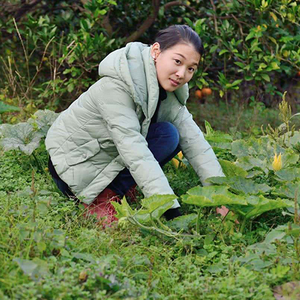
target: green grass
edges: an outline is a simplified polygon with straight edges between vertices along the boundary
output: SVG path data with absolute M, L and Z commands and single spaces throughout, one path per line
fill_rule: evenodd
M 195 120 L 203 129 L 204 127 L 204 121 L 207 119 L 214 129 L 233 134 L 240 132 L 243 135 L 261 135 L 261 127 L 266 128 L 269 124 L 274 128 L 278 126 L 282 123 L 279 119 L 278 104 L 276 108 L 267 108 L 262 102 L 252 103 L 249 105 L 245 104 L 241 101 L 240 103 L 236 102 L 232 103 L 227 107 L 225 101 L 217 103 L 211 96 L 207 98 L 204 104 L 201 104 L 200 101 L 191 96 L 187 103 L 187 106 L 192 113 Z M 300 125 L 300 117 L 296 117 L 292 120 L 298 129 Z M 297 110 L 299 113 L 300 107 L 298 104 Z
M 191 239 L 185 238 L 173 239 L 137 228 L 132 225 L 122 229 L 116 225 L 104 230 L 93 221 L 82 218 L 82 208 L 67 200 L 56 190 L 48 174 L 36 169 L 36 165 L 29 157 L 14 151 L 1 153 L 0 172 L 0 266 L 0 299 L 240 299 L 274 299 L 272 290 L 274 286 L 290 281 L 300 279 L 298 261 L 294 245 L 286 241 L 280 241 L 261 251 L 258 244 L 257 249 L 250 249 L 249 246 L 262 241 L 271 228 L 289 221 L 289 217 L 284 218 L 279 214 L 273 213 L 272 220 L 264 215 L 242 234 L 230 218 L 224 222 L 216 216 L 213 210 L 205 209 L 201 211 L 200 233 L 205 237 Z M 198 184 L 197 178 L 191 169 L 175 169 L 170 163 L 164 169 L 176 193 L 183 194 L 191 187 Z M 44 165 L 48 158 L 44 147 L 40 147 L 35 154 Z M 193 209 L 183 206 L 183 212 L 192 213 Z

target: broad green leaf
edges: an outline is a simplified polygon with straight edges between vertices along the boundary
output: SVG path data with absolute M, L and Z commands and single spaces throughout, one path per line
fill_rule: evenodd
M 282 156 L 282 164 L 284 168 L 288 166 L 294 165 L 298 162 L 299 158 L 299 155 L 288 149 L 287 152 L 286 150 Z
M 29 260 L 20 258 L 14 258 L 13 261 L 17 262 L 19 266 L 23 271 L 26 275 L 30 276 L 32 280 L 37 281 L 38 281 L 42 278 L 50 274 L 48 267 L 47 262 L 42 260 L 38 258 L 34 258 L 33 260 Z
M 168 226 L 175 229 L 176 230 L 188 230 L 190 226 L 195 224 L 197 219 L 197 214 L 190 214 L 186 215 L 180 216 L 168 222 Z
M 234 141 L 231 146 L 232 148 L 231 150 L 232 154 L 238 157 L 242 157 L 247 156 L 250 154 L 249 151 L 249 147 L 246 142 L 247 141 L 241 140 L 236 140 L 238 141 Z
M 142 210 L 142 209 L 140 210 L 134 214 L 134 218 L 139 222 L 142 224 L 146 224 L 151 222 L 151 216 L 149 212 L 146 210 Z
M 28 120 L 28 123 L 32 124 L 33 126 L 37 126 L 38 130 L 44 135 L 42 136 L 46 136 L 48 131 L 50 127 L 54 122 L 55 121 L 59 114 L 56 113 L 50 110 L 39 110 L 34 113 L 33 117 Z
M 291 167 L 293 168 L 289 168 L 278 170 L 280 171 L 275 172 L 276 177 L 277 177 L 276 179 L 280 181 L 293 181 L 297 179 L 300 179 L 300 168 L 299 168 Z
M 178 197 L 175 195 L 154 195 L 148 198 L 144 198 L 141 203 L 143 208 L 147 210 L 147 211 L 153 218 L 158 219 L 169 209 L 173 206 L 174 202 L 174 200 Z
M 211 126 L 206 120 L 205 122 L 206 134 L 205 136 L 207 140 L 211 145 L 213 148 L 226 149 L 231 149 L 232 136 L 228 134 L 222 132 L 214 131 Z
M 265 74 L 261 74 L 261 76 L 265 81 L 270 82 L 270 78 L 269 75 Z
M 259 258 L 255 260 L 252 260 L 251 263 L 251 268 L 256 271 L 259 271 L 265 268 L 269 267 L 274 264 L 273 263 L 272 261 L 265 261 L 260 258 Z
M 213 135 L 208 136 L 210 137 L 206 137 L 210 142 L 221 143 L 227 142 L 230 143 L 232 142 L 232 137 L 228 134 L 223 133 L 219 132 L 214 132 Z
M 300 235 L 300 226 L 297 224 L 291 224 L 290 227 L 289 226 L 286 230 L 286 233 L 290 236 L 292 236 L 294 238 L 299 239 Z
M 209 139 L 206 140 L 210 143 L 210 145 L 213 147 L 214 151 L 218 151 L 219 149 L 222 150 L 222 149 L 225 150 L 230 150 L 231 148 L 231 143 L 227 142 L 214 142 Z
M 277 249 L 276 246 L 270 243 L 268 243 L 264 241 L 265 242 L 256 243 L 251 245 L 246 248 L 252 250 L 256 251 L 255 252 L 254 254 L 247 255 L 252 257 L 251 261 L 254 257 L 254 256 L 259 257 L 263 254 L 270 255 L 275 254 L 277 253 Z M 248 250 L 247 253 L 249 253 Z
M 219 56 L 223 55 L 224 53 L 228 53 L 229 51 L 225 49 L 224 49 L 219 52 Z
M 119 202 L 113 201 L 111 202 L 115 209 L 117 213 L 116 216 L 117 219 L 120 219 L 124 217 L 132 216 L 134 213 L 134 212 L 129 205 L 125 197 L 125 195 L 121 201 L 121 204 L 117 203 Z
M 209 51 L 209 53 L 212 53 L 216 51 L 218 47 L 218 45 L 215 45 L 211 47 Z
M 296 194 L 297 194 L 298 201 L 300 204 L 300 181 L 298 181 L 293 183 L 289 182 L 284 184 L 277 188 L 274 193 L 275 194 L 279 196 L 286 197 L 293 199 L 295 198 Z
M 0 114 L 7 112 L 20 111 L 20 108 L 18 107 L 12 106 L 5 103 L 1 101 L 0 102 Z
M 261 170 L 253 170 L 249 171 L 247 177 L 245 178 L 254 178 L 262 174 L 263 171 Z
M 1 126 L 1 134 L 3 138 L 0 143 L 0 144 L 6 151 L 14 149 L 19 150 L 29 155 L 37 148 L 39 147 L 39 144 L 42 137 L 42 134 L 34 130 L 33 125 L 26 123 L 19 123 L 15 125 L 5 124 Z
M 227 177 L 237 176 L 246 177 L 247 175 L 247 171 L 244 170 L 244 169 L 229 161 L 223 160 L 219 160 L 221 166 L 224 173 Z
M 272 243 L 276 241 L 276 240 L 280 240 L 284 238 L 286 236 L 286 232 L 285 232 L 287 228 L 287 225 L 281 225 L 279 226 L 278 226 L 274 229 L 269 232 L 266 236 L 264 242 L 267 243 Z
M 285 141 L 285 143 L 288 147 L 295 146 L 295 145 L 300 143 L 300 131 L 295 131 L 293 136 L 290 136 L 290 134 L 292 133 L 288 132 L 282 135 L 280 139 L 282 143 L 283 141 Z
M 28 260 L 20 258 L 14 258 L 13 261 L 17 262 L 17 263 L 22 270 L 25 274 L 31 276 L 31 275 L 33 272 L 38 266 L 39 265 L 31 260 Z
M 73 252 L 71 253 L 72 257 L 82 260 L 84 260 L 88 262 L 94 263 L 96 262 L 96 258 L 93 254 L 89 253 L 81 253 Z
M 273 70 L 279 70 L 280 68 L 277 63 L 278 62 L 273 62 L 275 61 L 271 62 L 271 64 L 270 64 Z
M 234 64 L 235 64 L 241 68 L 243 69 L 245 65 L 243 63 L 239 62 L 234 62 Z
M 268 185 L 264 184 L 258 184 L 253 181 L 254 180 L 244 178 L 239 176 L 235 176 L 237 177 L 213 177 L 206 180 L 214 184 L 220 184 L 227 185 L 230 189 L 231 190 L 236 193 L 251 194 L 255 195 L 258 194 L 264 194 L 270 192 L 272 189 Z
M 275 200 L 271 200 L 264 197 L 260 195 L 261 196 L 250 196 L 246 198 L 247 202 L 248 202 L 248 206 L 239 207 L 231 206 L 230 208 L 234 211 L 244 216 L 244 218 L 249 219 L 254 218 L 262 214 L 263 213 L 271 210 L 293 206 L 293 202 L 287 200 L 283 200 L 279 198 Z
M 246 41 L 253 38 L 255 35 L 254 31 L 251 31 L 248 35 L 245 40 Z
M 210 207 L 217 206 L 234 204 L 239 205 L 246 205 L 247 203 L 244 198 L 244 196 L 237 195 L 233 194 L 228 191 L 228 187 L 220 186 L 210 186 L 202 187 L 198 186 L 191 189 L 186 194 L 181 197 L 184 203 L 193 204 L 202 207 Z
M 266 159 L 264 160 L 250 156 L 245 156 L 247 157 L 242 157 L 237 160 L 236 165 L 247 171 L 248 171 L 254 168 L 258 168 L 262 170 L 264 173 L 268 173 L 268 169 L 267 167 L 268 163 Z

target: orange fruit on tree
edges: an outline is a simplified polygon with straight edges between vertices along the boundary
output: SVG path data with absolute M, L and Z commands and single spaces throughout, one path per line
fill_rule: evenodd
M 200 90 L 196 90 L 195 92 L 195 96 L 199 99 L 201 99 L 203 95 L 202 96 L 202 91 Z
M 208 96 L 212 94 L 212 92 L 211 88 L 206 87 L 208 88 L 203 88 L 202 91 L 203 96 Z
M 300 71 L 297 72 L 297 77 L 300 77 Z

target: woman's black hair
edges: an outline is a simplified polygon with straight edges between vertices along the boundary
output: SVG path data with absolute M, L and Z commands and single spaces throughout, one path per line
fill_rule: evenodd
M 192 44 L 197 52 L 202 56 L 203 56 L 204 52 L 204 48 L 200 37 L 199 36 L 193 29 L 186 25 L 172 25 L 165 29 L 159 31 L 156 36 L 154 41 L 160 43 L 160 50 L 163 51 L 174 46 L 174 45 L 182 43 L 187 44 Z

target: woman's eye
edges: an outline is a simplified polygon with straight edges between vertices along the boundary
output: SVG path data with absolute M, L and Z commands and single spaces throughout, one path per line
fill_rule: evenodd
M 193 68 L 189 68 L 189 70 L 190 72 L 194 72 L 196 70 Z
M 175 60 L 176 64 L 180 64 L 182 62 L 180 60 L 176 59 Z

